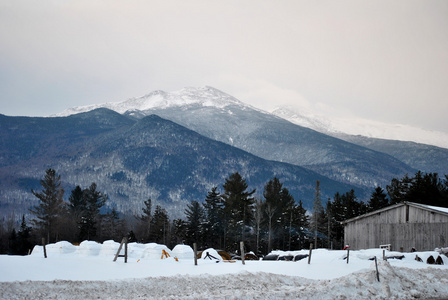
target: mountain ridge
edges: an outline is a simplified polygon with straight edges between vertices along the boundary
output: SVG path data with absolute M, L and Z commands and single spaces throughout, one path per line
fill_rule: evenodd
M 238 172 L 246 179 L 251 188 L 256 188 L 260 198 L 265 183 L 276 175 L 297 199 L 302 201 L 310 209 L 316 181 L 321 181 L 323 196 L 329 197 L 339 190 L 357 189 L 359 195 L 365 197 L 366 193 L 363 189 L 337 182 L 301 167 L 274 161 L 268 161 L 242 150 L 203 136 L 172 121 L 153 115 L 135 120 L 106 109 L 100 109 L 67 117 L 49 118 L 23 118 L 0 116 L 0 138 L 11 147 L 1 147 L 3 155 L 9 151 L 24 158 L 0 167 L 0 204 L 3 214 L 7 211 L 26 214 L 28 208 L 36 204 L 37 199 L 30 194 L 31 188 L 40 190 L 39 181 L 48 167 L 55 169 L 61 177 L 66 191 L 66 199 L 76 184 L 86 188 L 92 182 L 97 182 L 98 189 L 109 195 L 108 209 L 115 207 L 118 211 L 139 214 L 144 200 L 151 197 L 155 204 L 160 204 L 168 210 L 172 216 L 180 217 L 188 202 L 192 200 L 204 200 L 211 187 L 222 185 L 231 173 Z M 21 143 L 13 144 L 15 128 L 22 122 L 26 123 L 27 130 L 21 130 L 21 139 L 29 141 L 31 147 L 21 148 Z M 81 132 L 87 131 L 86 135 L 77 134 L 74 130 Z M 45 145 L 43 152 L 35 151 Z M 35 131 L 30 124 L 42 130 Z M 115 122 L 107 122 L 111 117 Z M 103 124 L 110 124 L 105 129 Z
M 232 145 L 268 160 L 275 160 L 301 166 L 338 181 L 365 187 L 371 187 L 387 184 L 392 178 L 416 171 L 390 155 L 348 142 L 293 123 L 270 113 L 254 108 L 219 90 L 211 87 L 195 88 L 189 87 L 176 92 L 168 93 L 158 91 L 137 101 L 131 100 L 141 106 L 128 107 L 126 101 L 102 105 L 138 119 L 151 114 L 155 114 L 179 124 L 210 138 Z M 88 110 L 92 107 L 84 107 L 83 110 Z
M 337 118 L 315 114 L 305 110 L 301 110 L 292 106 L 284 106 L 273 109 L 272 113 L 277 116 L 285 119 L 295 124 L 313 129 L 322 133 L 337 137 L 346 135 L 353 136 L 363 136 L 367 138 L 394 140 L 406 142 L 414 142 L 448 149 L 448 134 L 440 131 L 428 130 L 407 125 L 387 123 L 363 119 L 349 119 Z

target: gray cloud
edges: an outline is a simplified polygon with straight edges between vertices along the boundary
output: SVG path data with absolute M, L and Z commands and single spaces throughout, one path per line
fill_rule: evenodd
M 0 2 L 0 102 L 4 115 L 50 115 L 69 107 L 109 101 L 119 101 L 158 89 L 173 91 L 186 86 L 213 86 L 235 96 L 241 100 L 264 109 L 271 109 L 280 104 L 294 104 L 312 110 L 344 116 L 350 115 L 382 121 L 406 124 L 448 132 L 448 124 L 445 115 L 448 110 L 447 94 L 448 90 L 448 2 L 444 1 L 214 1 L 85 1 L 42 1 L 36 2 L 18 0 Z

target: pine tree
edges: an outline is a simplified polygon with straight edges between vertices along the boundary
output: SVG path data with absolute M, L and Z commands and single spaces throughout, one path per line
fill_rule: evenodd
M 301 249 L 305 247 L 308 240 L 309 230 L 309 225 L 310 223 L 309 218 L 301 200 L 300 199 L 298 204 L 293 206 L 292 211 L 291 218 L 290 239 L 290 243 L 289 247 L 292 251 L 292 249 Z
M 59 175 L 56 175 L 56 171 L 50 168 L 46 170 L 45 178 L 40 181 L 43 188 L 43 192 L 38 192 L 31 190 L 32 194 L 40 200 L 39 204 L 30 209 L 30 212 L 36 217 L 30 221 L 46 236 L 47 242 L 58 241 L 58 222 L 60 222 L 66 208 L 66 204 L 63 200 L 64 191 L 61 187 L 61 180 Z
M 374 211 L 388 206 L 389 204 L 389 200 L 387 199 L 387 195 L 385 194 L 383 189 L 381 187 L 377 187 L 372 194 L 367 204 L 367 208 L 368 212 Z
M 82 222 L 82 217 L 86 210 L 86 200 L 82 189 L 78 184 L 71 192 L 69 199 L 68 209 L 69 219 L 69 225 L 71 228 L 71 239 L 81 243 L 80 236 L 80 225 Z
M 390 204 L 394 204 L 399 203 L 404 201 L 408 201 L 407 196 L 409 192 L 412 181 L 412 180 L 407 174 L 400 180 L 395 178 L 391 180 L 391 184 L 385 187 L 389 196 L 390 202 Z
M 152 241 L 158 243 L 166 245 L 169 239 L 170 227 L 169 218 L 166 210 L 159 205 L 158 204 L 155 208 L 153 216 L 151 223 L 152 228 L 151 233 Z
M 184 244 L 186 239 L 187 231 L 187 223 L 185 220 L 179 219 L 174 219 L 172 223 L 172 227 L 171 244 L 175 245 L 180 244 Z
M 117 241 L 121 241 L 123 234 L 124 229 L 122 220 L 120 218 L 119 212 L 117 211 L 115 207 L 113 207 L 111 211 L 104 216 L 102 226 L 103 226 L 103 230 L 102 230 L 104 237 L 104 239 L 111 239 Z
M 17 234 L 17 252 L 16 254 L 22 255 L 26 255 L 31 248 L 32 248 L 32 244 L 30 240 L 31 238 L 31 234 L 32 228 L 28 226 L 27 226 L 26 222 L 25 217 L 26 216 L 22 215 L 22 220 L 20 228 Z
M 390 200 L 391 204 L 393 204 L 405 201 L 444 207 L 448 207 L 448 186 L 447 175 L 445 175 L 445 181 L 440 180 L 437 173 L 423 173 L 419 170 L 411 179 L 407 174 L 400 180 L 395 178 L 391 180 L 391 184 L 386 187 Z
M 139 223 L 138 224 L 138 235 L 142 237 L 141 240 L 144 242 L 149 242 L 151 237 L 151 233 L 152 213 L 152 201 L 149 197 L 145 202 L 144 200 L 144 205 L 142 208 L 143 214 L 137 217 Z
M 85 209 L 82 214 L 80 226 L 80 239 L 83 240 L 87 239 L 88 240 L 95 238 L 97 235 L 97 224 L 100 220 L 100 208 L 106 203 L 107 199 L 107 195 L 97 191 L 97 187 L 96 183 L 92 183 L 91 186 L 83 191 L 83 196 L 85 200 Z
M 227 224 L 227 231 L 232 243 L 234 243 L 234 247 L 239 240 L 244 240 L 245 236 L 245 230 L 252 225 L 253 217 L 253 212 L 254 198 L 251 196 L 255 193 L 255 189 L 249 192 L 247 190 L 248 186 L 245 179 L 242 178 L 240 174 L 237 172 L 230 175 L 223 186 L 224 190 L 223 201 L 224 199 L 224 208 Z
M 187 208 L 185 210 L 185 214 L 187 219 L 186 224 L 186 240 L 187 244 L 192 245 L 195 243 L 201 248 L 203 243 L 202 239 L 204 214 L 204 210 L 201 205 L 198 201 L 193 200 L 191 203 L 187 204 Z
M 286 246 L 289 242 L 291 237 L 290 232 L 292 224 L 292 212 L 294 205 L 294 200 L 288 190 L 282 186 L 284 185 L 275 177 L 265 185 L 263 195 L 265 199 L 265 204 L 267 207 L 265 210 L 266 213 L 265 218 L 268 222 L 268 250 L 272 250 L 272 245 L 285 249 Z M 272 234 L 274 234 L 276 238 L 273 244 L 272 240 Z
M 204 230 L 204 242 L 207 247 L 213 247 L 222 248 L 223 243 L 222 239 L 224 226 L 223 221 L 223 203 L 222 199 L 220 195 L 217 191 L 217 187 L 213 187 L 208 193 L 204 202 L 203 205 L 205 213 Z

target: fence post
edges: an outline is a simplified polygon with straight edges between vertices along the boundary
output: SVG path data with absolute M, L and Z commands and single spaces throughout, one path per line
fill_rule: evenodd
M 127 237 L 124 238 L 125 242 L 125 251 L 124 262 L 127 263 L 128 251 L 128 241 Z
M 47 258 L 46 248 L 45 239 L 46 238 L 42 238 L 42 242 L 44 254 L 44 257 Z
M 383 261 L 387 260 L 386 259 L 385 253 L 385 249 L 383 249 Z
M 194 265 L 197 266 L 197 244 L 195 243 L 193 243 L 194 255 Z
M 308 264 L 310 264 L 311 260 L 312 251 L 313 247 L 313 243 L 310 243 L 309 255 L 308 260 Z
M 347 265 L 349 262 L 349 256 L 350 248 L 347 248 Z
M 244 243 L 242 240 L 240 243 L 241 254 L 242 264 L 245 265 L 245 256 L 244 247 Z
M 377 258 L 375 255 L 375 260 L 376 272 L 378 283 L 380 281 L 379 277 L 378 266 L 377 262 Z

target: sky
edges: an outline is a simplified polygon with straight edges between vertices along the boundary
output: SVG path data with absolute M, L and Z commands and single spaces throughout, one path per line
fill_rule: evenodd
M 75 106 L 121 101 L 145 95 L 155 90 L 176 91 L 188 86 L 196 87 L 211 86 L 221 90 L 250 105 L 270 111 L 279 106 L 290 105 L 320 114 L 338 117 L 355 117 L 384 122 L 410 125 L 448 133 L 448 0 L 375 0 L 308 1 L 294 0 L 274 1 L 264 0 L 226 1 L 204 0 L 125 1 L 109 0 L 44 0 L 40 1 L 0 0 L 0 113 L 7 115 L 48 116 Z

